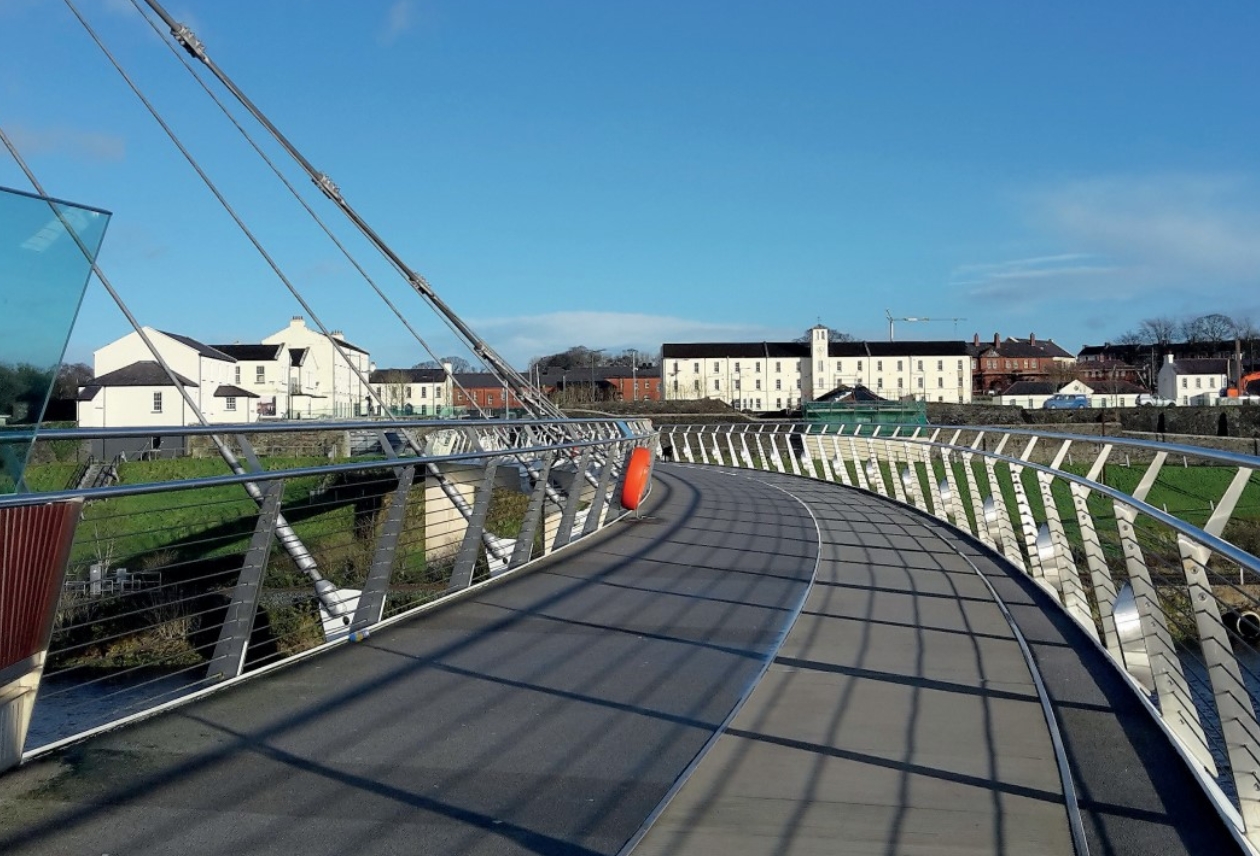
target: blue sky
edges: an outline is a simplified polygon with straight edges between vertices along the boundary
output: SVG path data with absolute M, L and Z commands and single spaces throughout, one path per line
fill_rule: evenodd
M 480 333 L 514 364 L 573 345 L 655 351 L 663 341 L 793 338 L 818 320 L 861 337 L 887 338 L 886 313 L 951 320 L 897 324 L 898 339 L 1038 334 L 1074 350 L 1115 337 L 1146 317 L 1221 312 L 1260 319 L 1260 15 L 1255 3 L 757 2 L 386 0 L 353 3 L 171 0 L 170 13 L 193 27 L 215 59 L 377 230 Z M 274 273 L 230 222 L 59 0 L 0 0 L 0 119 L 51 194 L 114 212 L 100 264 L 143 322 L 210 342 L 257 341 L 301 312 Z M 409 365 L 427 356 L 277 183 L 126 0 L 75 0 L 327 325 L 371 350 L 379 365 Z M 455 351 L 446 329 L 317 193 L 308 197 L 438 352 Z M 68 356 L 78 360 L 128 328 L 96 284 L 91 286 Z M 7 153 L 0 152 L 0 185 L 30 189 Z M 309 184 L 283 159 L 283 168 L 305 192 Z

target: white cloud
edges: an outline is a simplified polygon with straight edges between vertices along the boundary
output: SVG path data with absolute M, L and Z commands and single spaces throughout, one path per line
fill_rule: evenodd
M 514 365 L 523 366 L 533 357 L 554 353 L 579 345 L 616 352 L 634 347 L 649 355 L 655 355 L 663 342 L 784 340 L 799 337 L 800 331 L 787 332 L 746 324 L 725 324 L 661 315 L 591 311 L 570 311 L 528 316 L 470 319 L 470 325 L 484 336 L 505 359 Z
M 381 41 L 385 44 L 392 44 L 415 25 L 413 0 L 395 0 L 388 10 L 383 30 L 381 34 Z
M 1191 294 L 1199 301 L 1231 302 L 1242 288 L 1254 289 L 1260 279 L 1260 204 L 1256 204 L 1255 181 L 1244 175 L 1164 174 L 1147 176 L 1115 176 L 1076 181 L 1026 194 L 1019 200 L 1031 231 L 1029 243 L 1063 252 L 1006 261 L 961 265 L 951 273 L 951 284 L 962 288 L 969 297 L 1000 301 L 1006 309 L 1029 309 L 1039 304 L 1066 299 L 1092 301 L 1133 299 L 1184 300 Z
M 63 126 L 36 128 L 15 124 L 8 132 L 16 148 L 26 156 L 49 154 L 58 154 L 89 162 L 105 162 L 120 161 L 125 157 L 125 140 L 118 135 L 89 131 Z

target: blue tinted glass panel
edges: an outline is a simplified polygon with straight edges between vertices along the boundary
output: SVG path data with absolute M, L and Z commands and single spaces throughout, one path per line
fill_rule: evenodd
M 0 422 L 7 423 L 9 440 L 0 444 L 5 476 L 0 478 L 0 491 L 13 491 L 20 483 L 34 440 L 29 430 L 14 429 L 15 425 L 36 426 L 42 417 L 110 216 L 107 212 L 0 187 Z

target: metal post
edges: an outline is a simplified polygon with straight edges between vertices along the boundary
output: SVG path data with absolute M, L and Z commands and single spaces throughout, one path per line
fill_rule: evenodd
M 416 468 L 413 464 L 400 468 L 398 475 L 398 484 L 391 497 L 390 504 L 377 539 L 372 562 L 350 626 L 351 633 L 365 629 L 379 622 L 383 615 L 389 586 L 397 556 L 397 546 L 406 516 L 408 498 L 415 479 Z
M 480 546 L 485 522 L 493 492 L 498 459 L 490 458 L 485 461 L 485 473 L 475 496 L 464 537 L 457 555 L 448 590 L 457 590 L 469 587 L 472 582 L 475 565 L 480 553 Z M 580 476 L 580 472 L 575 478 L 575 482 Z
M 582 535 L 587 535 L 597 531 L 601 524 L 604 510 L 607 506 L 608 492 L 612 482 L 612 477 L 616 455 L 610 450 L 600 468 L 600 476 L 593 495 L 582 530 Z
M 273 543 L 283 494 L 283 482 L 271 481 L 260 487 L 263 499 L 255 529 L 233 592 L 207 672 L 207 677 L 223 679 L 235 677 L 242 673 L 249 643 L 256 617 L 261 584 Z
M 583 481 L 582 476 L 589 464 L 590 452 L 589 447 L 583 449 L 580 455 L 575 474 L 562 513 L 560 523 L 555 535 L 552 549 L 555 550 L 570 543 L 573 526 L 581 499 Z
M 509 565 L 510 568 L 515 568 L 527 563 L 530 559 L 537 531 L 541 521 L 547 493 L 547 487 L 552 465 L 555 459 L 555 452 L 547 452 L 542 455 L 539 470 L 535 476 L 535 483 L 524 518 L 521 531 L 517 539 Z

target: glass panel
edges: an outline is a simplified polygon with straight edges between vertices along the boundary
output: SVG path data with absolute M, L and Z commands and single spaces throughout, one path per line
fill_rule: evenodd
M 23 475 L 35 438 L 34 430 L 14 429 L 14 424 L 36 427 L 44 414 L 86 286 L 110 216 L 108 212 L 0 187 L 0 423 L 7 425 L 0 434 L 0 453 L 4 464 L 0 482 L 0 493 L 9 493 L 21 488 Z

